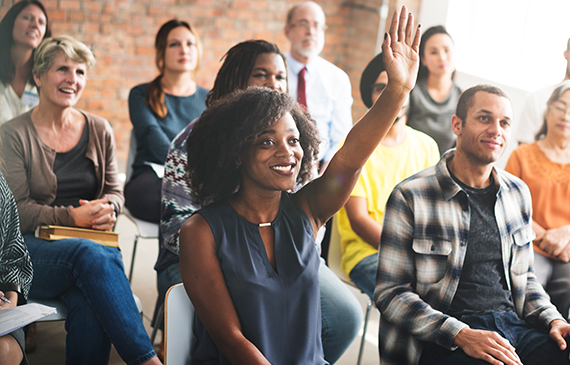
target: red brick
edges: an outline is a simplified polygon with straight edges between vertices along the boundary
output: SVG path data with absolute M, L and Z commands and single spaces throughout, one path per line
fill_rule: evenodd
M 60 0 L 59 3 L 59 7 L 60 9 L 73 10 L 78 10 L 80 9 L 81 1 L 73 0 Z

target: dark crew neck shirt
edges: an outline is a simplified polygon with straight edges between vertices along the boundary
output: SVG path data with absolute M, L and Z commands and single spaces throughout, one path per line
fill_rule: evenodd
M 67 152 L 61 153 L 56 153 L 53 169 L 57 179 L 57 194 L 52 206 L 68 206 L 79 207 L 79 199 L 91 200 L 95 199 L 97 192 L 97 181 L 93 161 L 86 157 L 89 138 L 89 130 L 87 120 L 82 135 L 77 145 Z
M 467 193 L 470 212 L 470 226 L 466 254 L 458 287 L 448 312 L 448 314 L 458 318 L 462 315 L 514 311 L 514 305 L 511 293 L 507 286 L 501 252 L 501 239 L 494 212 L 497 189 L 493 180 L 488 187 L 478 189 L 468 186 L 455 177 L 450 171 L 451 177 Z

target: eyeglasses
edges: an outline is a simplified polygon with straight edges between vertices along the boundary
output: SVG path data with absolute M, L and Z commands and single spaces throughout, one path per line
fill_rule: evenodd
M 556 105 L 552 105 L 553 110 L 554 110 L 560 114 L 560 115 L 569 116 L 570 116 L 570 109 L 566 109 Z
M 303 28 L 308 31 L 312 29 L 314 29 L 318 31 L 326 31 L 328 28 L 328 26 L 324 24 L 316 23 L 318 22 L 312 23 L 311 23 L 305 20 L 298 21 L 300 22 L 290 24 L 291 27 L 299 27 Z
M 377 83 L 371 86 L 372 90 L 373 93 L 378 95 L 382 93 L 385 88 L 386 88 L 387 84 L 383 83 Z

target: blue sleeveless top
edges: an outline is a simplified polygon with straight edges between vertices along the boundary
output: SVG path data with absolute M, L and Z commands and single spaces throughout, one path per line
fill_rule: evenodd
M 273 365 L 286 364 L 325 364 L 321 340 L 321 312 L 318 274 L 319 262 L 311 224 L 303 210 L 294 202 L 289 194 L 283 192 L 278 215 L 271 224 L 275 232 L 275 271 L 270 263 L 257 225 L 240 217 L 226 200 L 212 204 L 197 212 L 206 220 L 212 230 L 223 275 L 246 338 L 254 344 Z M 193 364 L 231 364 L 228 360 L 220 353 L 196 314 L 193 330 L 197 340 L 192 350 Z

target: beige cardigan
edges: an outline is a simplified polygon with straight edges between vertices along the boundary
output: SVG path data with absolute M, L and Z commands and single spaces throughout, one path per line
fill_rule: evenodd
M 0 138 L 2 165 L 2 171 L 15 198 L 20 216 L 21 231 L 25 233 L 33 231 L 38 225 L 47 224 L 70 226 L 75 226 L 75 222 L 70 213 L 72 206 L 64 207 L 54 207 L 50 206 L 56 198 L 57 188 L 57 181 L 56 176 L 53 172 L 53 166 L 56 155 L 56 151 L 46 145 L 40 138 L 31 120 L 31 110 L 15 118 L 0 127 Z M 104 119 L 86 112 L 79 111 L 85 116 L 89 130 L 89 137 L 86 157 L 93 161 L 98 185 L 97 199 L 108 195 L 119 211 L 124 201 L 121 182 L 119 182 L 115 143 L 112 129 L 109 123 Z

